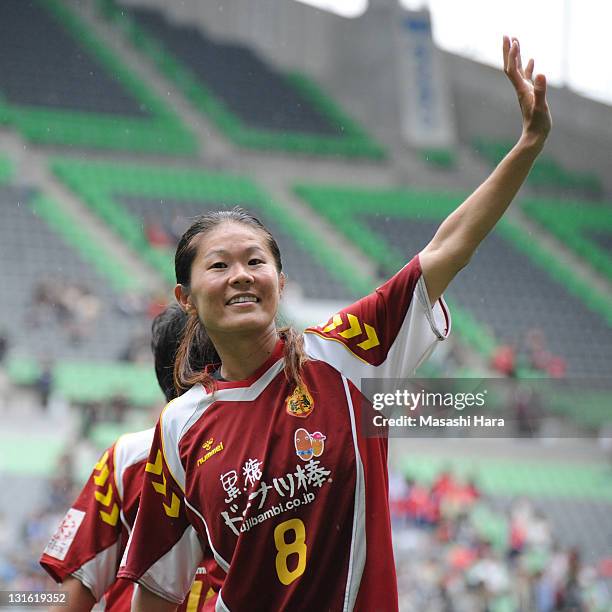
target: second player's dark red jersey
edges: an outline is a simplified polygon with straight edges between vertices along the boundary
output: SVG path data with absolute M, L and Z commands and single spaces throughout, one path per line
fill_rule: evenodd
M 105 610 L 113 612 L 126 612 L 130 610 L 134 583 L 116 578 L 118 567 L 137 513 L 147 460 L 154 434 L 154 429 L 124 435 L 103 453 L 73 506 L 66 515 L 45 549 L 40 561 L 42 566 L 56 581 L 62 582 L 69 576 L 74 576 L 90 590 L 97 602 L 103 598 Z M 210 608 L 204 606 L 206 599 L 213 596 L 208 583 L 206 568 L 201 567 L 196 570 L 195 579 L 185 600 L 179 609 L 193 612 Z

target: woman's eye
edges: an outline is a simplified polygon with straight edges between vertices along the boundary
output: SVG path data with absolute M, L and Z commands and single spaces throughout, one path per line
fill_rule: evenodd
M 228 266 L 223 262 L 215 262 L 209 267 L 212 268 L 225 268 Z
M 250 260 L 249 261 L 249 265 L 257 265 L 263 263 L 264 263 L 263 260 L 255 258 Z

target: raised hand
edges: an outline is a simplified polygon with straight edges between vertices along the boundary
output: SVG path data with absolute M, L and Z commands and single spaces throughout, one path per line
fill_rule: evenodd
M 546 97 L 546 77 L 542 74 L 538 74 L 533 78 L 534 66 L 534 60 L 530 59 L 525 68 L 523 68 L 519 43 L 518 39 L 503 36 L 503 49 L 504 71 L 514 87 L 518 97 L 523 119 L 523 136 L 531 145 L 542 147 L 552 126 L 552 120 Z

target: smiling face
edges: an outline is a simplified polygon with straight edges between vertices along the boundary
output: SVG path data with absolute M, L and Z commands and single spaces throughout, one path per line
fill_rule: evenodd
M 226 333 L 264 333 L 274 328 L 280 295 L 284 284 L 284 276 L 277 270 L 276 263 L 263 232 L 243 223 L 228 221 L 222 223 L 203 235 L 193 238 L 198 250 L 191 266 L 190 287 L 186 293 L 180 284 L 176 290 L 177 298 L 188 309 L 195 308 L 211 339 Z

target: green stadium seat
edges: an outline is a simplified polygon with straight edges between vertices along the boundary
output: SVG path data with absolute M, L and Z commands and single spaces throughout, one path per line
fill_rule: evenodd
M 317 86 L 304 75 L 296 73 L 282 74 L 259 58 L 250 50 L 234 44 L 215 42 L 200 31 L 188 26 L 179 26 L 164 19 L 160 13 L 147 9 L 123 6 L 111 0 L 103 0 L 101 13 L 119 24 L 134 45 L 153 60 L 162 72 L 174 82 L 199 110 L 211 118 L 225 135 L 239 146 L 264 150 L 283 150 L 298 154 L 324 155 L 381 159 L 385 152 Z M 198 61 L 205 56 L 208 61 Z

